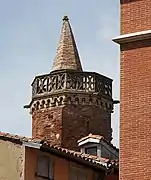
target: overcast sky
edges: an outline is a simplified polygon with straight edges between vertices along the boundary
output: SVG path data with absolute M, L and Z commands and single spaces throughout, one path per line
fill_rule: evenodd
M 4 0 L 0 2 L 0 125 L 0 131 L 8 132 L 21 135 L 31 136 L 31 117 L 28 110 L 23 109 L 23 106 L 30 103 L 31 97 L 31 87 L 30 85 L 35 75 L 46 73 L 50 72 L 55 55 L 58 42 L 60 36 L 60 32 L 62 24 L 62 19 L 63 15 L 68 15 L 76 40 L 84 70 L 95 71 L 107 76 L 113 79 L 113 99 L 120 99 L 119 86 L 120 73 L 119 52 L 119 46 L 112 42 L 111 39 L 119 34 L 119 1 L 109 0 L 95 0 L 91 1 L 83 0 Z M 116 105 L 112 116 L 113 142 L 116 146 L 119 146 L 119 105 Z

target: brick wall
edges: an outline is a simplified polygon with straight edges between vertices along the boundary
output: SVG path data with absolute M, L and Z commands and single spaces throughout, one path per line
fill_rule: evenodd
M 77 150 L 77 141 L 81 138 L 89 134 L 90 133 L 95 134 L 99 134 L 103 135 L 106 139 L 111 140 L 111 133 L 112 135 L 111 126 L 111 117 L 110 112 L 106 112 L 106 111 L 100 108 L 94 106 L 72 105 L 65 105 L 67 106 L 53 107 L 49 108 L 51 109 L 43 110 L 39 110 L 34 112 L 32 117 L 33 119 L 33 137 L 41 138 L 46 136 L 48 140 L 49 139 L 51 143 L 60 145 L 67 148 Z
M 62 128 L 62 113 L 63 107 L 59 106 L 61 107 L 53 107 L 50 109 L 38 110 L 33 113 L 32 118 L 32 137 L 37 138 L 38 138 L 42 139 L 46 137 L 48 141 L 52 143 L 52 144 L 56 144 L 61 146 L 61 142 Z
M 108 140 L 110 140 L 111 136 L 111 116 L 109 112 L 108 113 L 103 110 L 103 109 L 93 106 L 71 105 L 67 105 L 69 106 L 64 107 L 63 114 L 63 135 L 62 133 L 63 146 L 67 148 L 77 149 L 77 141 L 81 138 L 88 135 L 90 133 L 94 134 L 98 134 L 102 135 Z
M 135 32 L 147 30 L 151 29 L 151 1 L 149 0 L 121 0 L 121 34 L 125 34 Z
M 151 41 L 149 40 L 142 41 L 130 43 L 121 46 L 121 77 L 120 110 L 120 150 L 120 180 L 131 180 L 135 179 L 144 180 L 151 180 L 151 143 L 150 139 L 151 133 L 150 126 L 151 128 Z M 129 1 L 123 0 L 121 3 L 121 33 L 123 34 L 147 30 L 151 28 L 151 0 L 133 0 Z

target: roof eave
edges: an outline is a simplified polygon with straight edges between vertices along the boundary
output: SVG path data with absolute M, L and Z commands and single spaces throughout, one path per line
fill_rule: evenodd
M 104 165 L 98 164 L 94 162 L 92 162 L 88 160 L 84 159 L 80 157 L 77 156 L 79 155 L 73 155 L 69 153 L 61 151 L 60 151 L 57 149 L 50 147 L 46 145 L 42 145 L 41 148 L 41 150 L 48 152 L 50 152 L 52 154 L 68 159 L 72 161 L 77 162 L 79 163 L 87 166 L 90 167 L 100 170 L 106 171 L 107 169 L 108 168 Z
M 121 35 L 112 39 L 112 41 L 116 42 L 116 43 L 121 45 L 122 44 L 133 42 L 144 40 L 149 39 L 151 39 L 151 30 L 146 30 L 148 31 L 143 31 L 132 33 Z

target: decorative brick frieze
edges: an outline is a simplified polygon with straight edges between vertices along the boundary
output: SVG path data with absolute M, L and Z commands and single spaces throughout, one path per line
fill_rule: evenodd
M 62 93 L 62 94 L 50 97 L 46 97 L 42 99 L 34 100 L 33 101 L 31 105 L 31 113 L 34 113 L 34 111 L 42 109 L 48 109 L 52 107 L 60 106 L 70 104 L 79 105 L 83 105 L 96 106 L 102 108 L 107 111 L 112 112 L 113 108 L 113 101 L 98 97 L 97 95 L 81 94 L 70 94 L 66 95 L 66 93 Z

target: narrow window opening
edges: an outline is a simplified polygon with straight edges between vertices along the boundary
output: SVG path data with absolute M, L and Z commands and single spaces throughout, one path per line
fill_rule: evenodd
M 36 175 L 39 177 L 44 178 L 49 180 L 53 179 L 52 170 L 52 162 L 49 156 L 39 156 L 37 160 L 37 171 Z
M 95 146 L 96 147 L 91 147 L 85 148 L 85 153 L 88 154 L 95 155 L 96 157 L 97 153 L 97 147 Z

